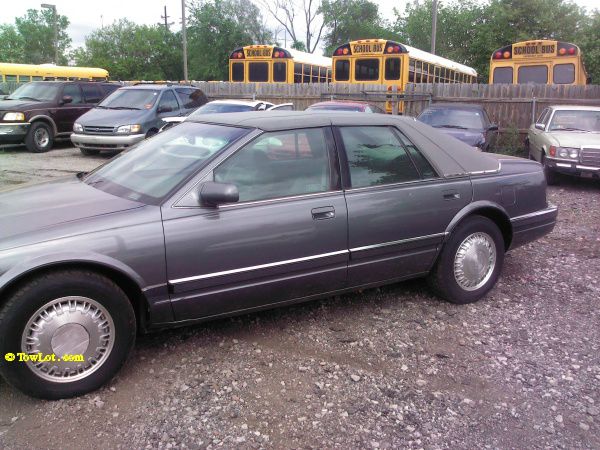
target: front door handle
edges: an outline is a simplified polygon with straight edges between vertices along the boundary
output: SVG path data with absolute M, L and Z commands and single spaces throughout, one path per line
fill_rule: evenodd
M 314 208 L 311 210 L 312 216 L 314 220 L 318 220 L 331 219 L 335 218 L 335 211 L 334 207 L 330 206 L 326 206 L 328 207 L 324 207 Z
M 443 191 L 443 196 L 444 200 L 451 200 L 460 199 L 460 197 L 461 197 L 459 192 L 454 190 L 445 190 L 447 191 Z

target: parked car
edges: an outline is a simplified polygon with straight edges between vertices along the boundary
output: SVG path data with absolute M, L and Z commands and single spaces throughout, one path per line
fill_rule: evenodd
M 258 100 L 238 100 L 232 99 L 230 100 L 217 100 L 209 102 L 194 111 L 190 113 L 189 117 L 196 117 L 200 115 L 222 113 L 244 112 L 255 111 L 272 111 L 276 110 L 283 111 L 291 111 L 295 109 L 293 103 L 275 104 L 269 102 Z M 177 116 L 172 117 L 167 117 L 163 118 L 164 125 L 160 129 L 161 132 L 172 127 L 177 124 L 183 122 L 188 117 Z
M 12 385 L 32 396 L 56 399 L 85 393 L 100 387 L 118 371 L 133 346 L 137 330 L 147 331 L 279 306 L 416 277 L 427 277 L 435 293 L 451 302 L 462 304 L 479 300 L 496 284 L 502 268 L 505 252 L 543 236 L 554 228 L 558 209 L 547 203 L 543 167 L 526 159 L 478 152 L 412 119 L 381 114 L 280 112 L 250 113 L 197 116 L 140 144 L 92 172 L 0 193 L 0 354 L 83 355 L 83 361 L 10 362 L 0 358 L 0 374 Z
M 418 115 L 417 120 L 418 120 L 458 139 L 473 147 L 476 147 L 487 152 L 494 141 L 499 127 L 491 122 L 484 108 L 479 105 L 469 104 L 444 104 L 440 103 L 427 107 Z
M 547 107 L 542 112 L 535 123 L 529 128 L 526 143 L 530 158 L 543 164 L 548 184 L 555 184 L 558 180 L 558 174 L 562 174 L 600 179 L 600 108 L 596 107 L 560 105 Z
M 117 89 L 120 85 L 112 83 L 77 81 L 38 81 L 24 84 L 3 100 L 0 100 L 0 144 L 25 144 L 30 152 L 45 152 L 51 149 L 56 139 L 68 138 L 72 131 L 74 122 L 107 95 Z
M 188 86 L 165 84 L 139 84 L 122 88 L 112 93 L 95 108 L 79 118 L 72 128 L 74 132 L 71 136 L 71 141 L 85 155 L 97 154 L 102 151 L 121 151 L 157 133 L 163 124 L 162 118 L 170 116 L 184 116 L 205 103 L 207 99 L 203 92 L 199 89 Z
M 340 111 L 353 112 L 380 113 L 385 113 L 384 110 L 375 105 L 366 102 L 342 100 L 336 100 L 334 101 L 327 101 L 315 103 L 308 107 L 305 111 L 335 111 L 342 112 Z

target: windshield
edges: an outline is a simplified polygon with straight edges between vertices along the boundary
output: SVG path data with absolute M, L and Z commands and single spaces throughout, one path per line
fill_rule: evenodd
M 600 110 L 596 111 L 588 110 L 557 110 L 554 114 L 550 123 L 549 131 L 575 131 L 600 132 Z
M 481 111 L 465 109 L 437 108 L 431 108 L 422 112 L 418 119 L 420 121 L 434 127 L 447 128 L 470 129 L 484 129 L 484 123 Z
M 12 93 L 7 99 L 10 100 L 19 100 L 17 99 L 40 101 L 52 101 L 56 99 L 60 85 L 46 82 L 32 82 L 21 86 Z
M 325 105 L 321 106 L 312 106 L 307 108 L 307 110 L 311 110 L 313 111 L 317 110 L 324 111 L 336 111 L 359 112 L 363 112 L 363 107 L 359 106 L 345 105 Z
M 253 111 L 255 107 L 248 105 L 237 104 L 217 103 L 207 103 L 194 111 L 190 116 L 193 117 L 203 114 L 216 113 L 223 113 L 240 112 Z
M 249 132 L 249 129 L 206 124 L 185 122 L 158 135 L 121 154 L 85 177 L 84 182 L 96 188 L 121 197 L 150 204 L 158 204 L 174 190 L 198 171 L 215 155 L 233 142 Z
M 151 109 L 159 95 L 159 91 L 146 89 L 118 89 L 111 94 L 101 102 L 98 106 L 102 108 L 117 109 Z

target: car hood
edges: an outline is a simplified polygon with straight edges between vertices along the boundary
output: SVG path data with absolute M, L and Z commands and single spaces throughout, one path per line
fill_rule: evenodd
M 43 108 L 47 106 L 49 102 L 36 101 L 24 100 L 0 100 L 0 111 L 13 111 L 22 112 L 33 109 L 38 109 Z
M 74 176 L 48 182 L 0 192 L 0 249 L 9 247 L 9 241 L 20 235 L 28 234 L 65 223 L 140 207 L 144 204 L 106 193 L 87 185 Z
M 436 128 L 441 132 L 450 135 L 463 142 L 469 145 L 474 147 L 478 144 L 485 140 L 482 130 L 472 129 L 466 129 L 468 130 L 460 129 L 445 128 L 439 127 L 441 128 Z
M 145 120 L 150 111 L 148 110 L 120 110 L 97 108 L 93 108 L 77 119 L 77 123 L 78 123 L 84 126 L 101 126 L 112 127 L 139 123 Z
M 558 146 L 565 147 L 574 147 L 578 148 L 584 146 L 588 146 L 600 148 L 600 133 L 564 131 L 554 131 L 547 134 L 556 142 Z

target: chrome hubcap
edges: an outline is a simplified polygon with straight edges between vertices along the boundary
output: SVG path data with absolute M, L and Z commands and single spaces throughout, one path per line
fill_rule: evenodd
M 39 128 L 35 131 L 34 135 L 34 139 L 36 143 L 39 147 L 44 147 L 48 145 L 50 138 L 49 134 L 46 129 L 43 128 Z
M 101 304 L 87 297 L 71 296 L 56 299 L 43 306 L 31 317 L 24 330 L 21 342 L 21 351 L 33 358 L 26 363 L 35 374 L 46 380 L 54 382 L 70 382 L 85 378 L 102 366 L 110 354 L 114 344 L 115 336 L 114 324 L 111 316 Z
M 461 288 L 468 291 L 473 291 L 478 289 L 485 285 L 491 276 L 495 267 L 497 255 L 494 240 L 487 233 L 481 232 L 477 232 L 466 237 L 457 250 L 454 261 L 454 276 L 456 281 Z

